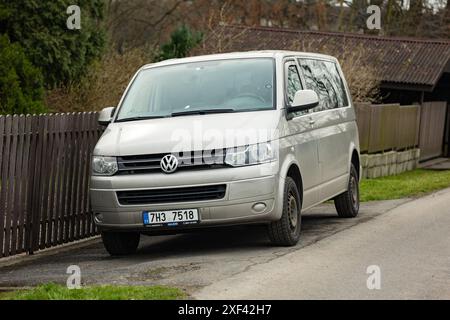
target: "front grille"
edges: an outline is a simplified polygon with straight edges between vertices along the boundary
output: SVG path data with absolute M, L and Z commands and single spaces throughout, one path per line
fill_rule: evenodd
M 186 152 L 178 154 L 174 154 L 180 162 L 176 171 L 183 170 L 189 170 L 193 169 L 197 170 L 204 169 L 221 168 L 225 167 L 224 162 L 225 152 L 222 148 L 218 150 Z M 149 173 L 162 172 L 160 165 L 161 159 L 169 153 L 162 153 L 164 154 L 143 155 L 123 156 L 117 157 L 118 165 L 118 174 L 136 174 Z
M 153 204 L 161 203 L 182 202 L 202 201 L 209 200 L 216 200 L 224 198 L 226 189 L 226 185 L 222 184 L 223 185 L 216 185 L 192 187 L 171 188 L 165 189 L 138 190 L 130 191 L 117 191 L 118 202 L 122 205 Z

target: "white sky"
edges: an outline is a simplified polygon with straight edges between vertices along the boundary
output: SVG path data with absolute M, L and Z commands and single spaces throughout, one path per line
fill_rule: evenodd
M 445 7 L 448 0 L 425 0 L 427 4 L 427 6 L 431 8 L 431 7 L 437 10 L 440 8 L 441 8 Z M 410 0 L 397 0 L 397 1 L 402 3 L 404 8 L 406 9 L 410 8 L 409 7 Z M 340 5 L 340 1 L 338 0 L 333 0 L 333 1 L 336 5 Z M 353 1 L 351 0 L 344 0 L 344 3 L 350 3 Z M 298 2 L 304 2 L 304 0 L 295 0 Z M 370 2 L 367 0 L 368 4 Z

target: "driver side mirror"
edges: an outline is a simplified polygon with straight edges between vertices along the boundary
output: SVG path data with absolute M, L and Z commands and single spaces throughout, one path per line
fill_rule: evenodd
M 111 121 L 116 108 L 114 107 L 108 107 L 103 109 L 102 109 L 99 114 L 98 123 L 103 126 L 107 126 Z
M 307 110 L 311 109 L 315 107 L 319 104 L 319 100 L 318 96 L 316 92 L 312 90 L 307 89 L 305 90 L 298 90 L 295 94 L 294 99 L 291 105 L 288 109 L 288 112 L 295 112 Z

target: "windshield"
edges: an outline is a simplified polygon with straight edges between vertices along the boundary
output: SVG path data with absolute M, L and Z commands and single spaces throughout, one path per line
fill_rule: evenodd
M 274 60 L 269 58 L 256 58 L 254 59 L 241 59 L 197 62 L 145 69 L 138 74 L 127 93 L 120 108 L 116 121 L 131 119 L 176 116 L 180 115 L 261 110 L 274 109 Z

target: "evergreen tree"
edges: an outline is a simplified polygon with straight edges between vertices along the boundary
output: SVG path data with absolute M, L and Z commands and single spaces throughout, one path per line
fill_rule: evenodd
M 105 33 L 101 26 L 101 21 L 103 17 L 104 5 L 104 0 L 79 0 L 75 2 L 81 8 L 81 29 L 70 30 L 67 26 L 67 19 L 71 16 L 67 12 L 67 8 L 74 3 L 70 0 L 1 0 L 0 5 L 0 31 L 8 35 L 11 42 L 18 42 L 23 48 L 28 58 L 33 64 L 41 69 L 44 77 L 44 83 L 48 88 L 78 80 L 86 71 L 90 63 L 101 55 L 105 42 Z
M 183 25 L 177 29 L 171 34 L 171 38 L 170 42 L 162 46 L 161 51 L 159 55 L 158 60 L 163 60 L 175 58 L 179 58 L 186 57 L 189 53 L 190 50 L 200 43 L 203 37 L 203 34 L 199 32 L 192 32 L 187 26 Z
M 11 114 L 40 113 L 45 111 L 43 100 L 43 78 L 39 69 L 33 66 L 27 58 L 22 47 L 17 43 L 11 43 L 6 35 L 0 36 L 0 114 Z

